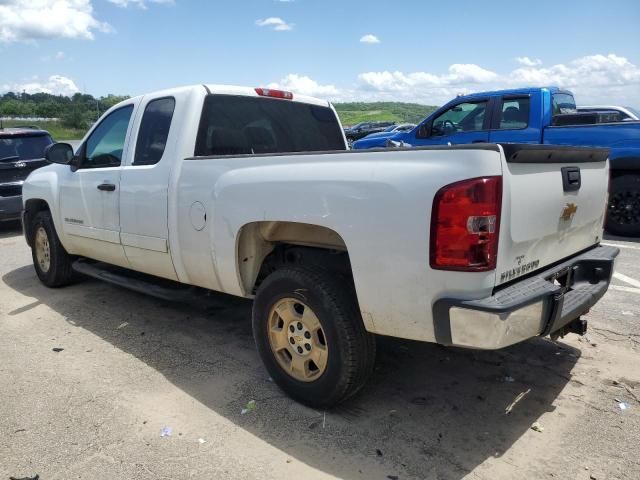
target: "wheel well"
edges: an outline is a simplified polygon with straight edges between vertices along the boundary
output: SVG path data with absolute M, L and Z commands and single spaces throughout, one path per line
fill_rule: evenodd
M 615 178 L 626 175 L 640 175 L 640 170 L 619 169 L 612 169 L 614 170 L 610 170 L 610 175 L 612 179 Z
M 311 264 L 352 277 L 348 253 L 345 243 L 338 233 L 326 227 L 316 225 L 294 222 L 265 221 L 247 224 L 240 231 L 237 244 L 237 265 L 243 288 L 247 294 L 253 294 L 264 278 L 282 265 L 301 264 Z
M 28 245 L 31 246 L 32 244 L 32 233 L 29 227 L 33 219 L 39 211 L 50 211 L 50 208 L 46 201 L 39 199 L 30 199 L 25 202 L 24 223 L 23 228 L 25 233 L 25 237 Z

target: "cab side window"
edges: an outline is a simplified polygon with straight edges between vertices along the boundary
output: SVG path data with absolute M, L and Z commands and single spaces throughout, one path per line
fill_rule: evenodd
M 523 129 L 528 127 L 530 101 L 529 97 L 524 97 L 520 98 L 503 98 L 500 117 L 499 129 Z
M 140 126 L 133 165 L 153 165 L 159 162 L 163 155 L 168 137 L 175 105 L 175 99 L 171 97 L 152 100 L 148 103 L 145 109 Z
M 434 119 L 431 130 L 431 136 L 444 136 L 462 132 L 478 131 L 484 129 L 484 121 L 487 105 L 487 101 L 481 101 L 477 102 L 469 102 L 457 104 L 444 112 Z
M 566 93 L 554 93 L 552 96 L 552 115 L 569 114 L 576 113 L 577 109 L 574 97 L 570 94 Z
M 79 168 L 93 168 L 116 167 L 121 164 L 122 156 L 128 127 L 133 110 L 133 105 L 128 105 L 113 112 L 103 119 L 86 141 L 85 155 Z

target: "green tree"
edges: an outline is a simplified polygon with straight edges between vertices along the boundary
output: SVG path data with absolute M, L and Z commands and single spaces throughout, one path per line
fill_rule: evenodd
M 88 124 L 84 113 L 82 109 L 78 106 L 73 106 L 65 113 L 61 117 L 61 121 L 62 125 L 69 128 L 78 129 L 85 129 Z

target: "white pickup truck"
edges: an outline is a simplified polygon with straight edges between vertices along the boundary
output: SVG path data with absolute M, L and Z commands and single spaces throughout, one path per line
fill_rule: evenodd
M 314 407 L 330 407 L 358 392 L 373 370 L 376 334 L 470 348 L 497 349 L 537 336 L 584 332 L 587 323 L 579 318 L 607 291 L 618 249 L 600 245 L 607 195 L 607 150 L 547 146 L 482 144 L 402 149 L 349 151 L 333 106 L 324 101 L 277 90 L 201 85 L 167 90 L 126 100 L 107 111 L 88 133 L 75 154 L 67 143 L 49 146 L 46 157 L 53 164 L 34 171 L 23 185 L 23 226 L 39 279 L 50 288 L 70 284 L 77 271 L 159 296 L 191 286 L 254 299 L 253 328 L 256 346 L 271 377 L 292 397 Z

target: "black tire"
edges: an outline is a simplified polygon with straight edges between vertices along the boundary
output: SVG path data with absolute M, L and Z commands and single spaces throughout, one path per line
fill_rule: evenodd
M 72 267 L 73 259 L 67 252 L 62 245 L 57 235 L 53 221 L 50 212 L 46 211 L 42 211 L 36 214 L 30 226 L 30 232 L 32 256 L 34 267 L 41 282 L 45 285 L 52 288 L 65 286 L 73 282 L 75 275 Z M 38 257 L 37 248 L 38 237 L 39 231 L 43 232 L 48 243 L 49 257 L 49 265 L 47 269 L 42 265 Z
M 352 284 L 328 272 L 304 269 L 300 267 L 282 267 L 267 277 L 259 287 L 253 306 L 252 318 L 254 339 L 259 353 L 268 372 L 279 387 L 295 400 L 314 408 L 330 408 L 355 395 L 365 384 L 373 370 L 375 359 L 375 337 L 365 330 L 357 304 L 355 290 Z M 328 350 L 326 368 L 320 376 L 312 381 L 301 381 L 288 374 L 277 360 L 270 343 L 268 327 L 271 310 L 280 301 L 289 298 L 299 300 L 310 307 L 320 321 Z
M 617 176 L 611 180 L 610 192 L 605 229 L 612 234 L 622 236 L 636 237 L 640 236 L 640 175 L 630 175 Z

